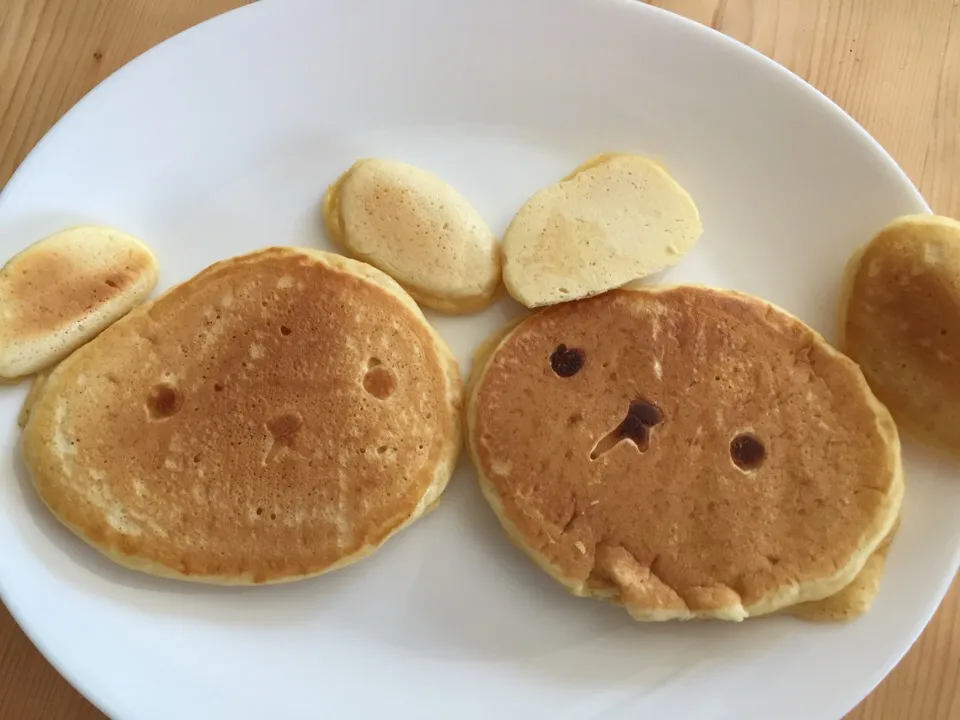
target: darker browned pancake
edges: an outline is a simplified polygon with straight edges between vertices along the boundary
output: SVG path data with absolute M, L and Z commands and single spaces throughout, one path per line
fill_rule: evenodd
M 363 556 L 434 502 L 449 478 L 458 453 L 460 384 L 455 360 L 410 299 L 388 277 L 366 265 L 323 253 L 275 248 L 219 263 L 123 319 L 67 359 L 50 376 L 31 409 L 23 440 L 26 461 L 40 496 L 65 524 L 117 562 L 156 574 L 224 584 L 276 582 L 314 575 Z
M 873 397 L 857 367 L 799 321 L 761 300 L 729 292 L 687 287 L 656 291 L 615 291 L 595 298 L 549 308 L 523 321 L 478 365 L 468 407 L 468 440 L 487 495 L 513 538 L 574 593 L 606 596 L 624 603 L 638 620 L 700 616 L 738 619 L 833 594 L 851 581 L 895 521 L 902 491 L 898 438 L 888 413 Z

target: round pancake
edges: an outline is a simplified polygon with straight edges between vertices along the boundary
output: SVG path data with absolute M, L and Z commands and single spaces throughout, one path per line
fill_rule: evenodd
M 889 414 L 874 398 L 857 367 L 795 318 L 764 301 L 741 294 L 694 287 L 619 291 L 542 310 L 490 342 L 476 359 L 467 402 L 467 441 L 485 495 L 510 536 L 545 570 L 575 594 L 604 597 L 621 604 L 639 621 L 709 617 L 737 620 L 835 594 L 851 582 L 894 524 L 903 493 L 898 435 Z
M 145 300 L 156 284 L 158 271 L 156 260 L 148 247 L 136 238 L 111 228 L 94 226 L 81 226 L 60 231 L 33 244 L 9 260 L 0 271 L 0 379 L 13 380 L 32 374 L 54 364 Z
M 330 237 L 353 256 L 370 263 L 391 275 L 422 305 L 447 313 L 456 314 L 475 312 L 490 304 L 500 283 L 500 253 L 496 237 L 473 207 L 451 186 L 430 172 L 398 161 L 373 158 L 358 161 L 326 191 L 323 201 L 323 216 Z
M 365 264 L 322 252 L 276 247 L 221 262 L 133 312 L 66 359 L 49 375 L 31 406 L 22 441 L 26 464 L 41 499 L 66 526 L 119 564 L 156 575 L 219 584 L 277 583 L 313 576 L 358 561 L 430 508 L 446 486 L 459 454 L 461 389 L 457 362 L 414 303 L 391 278 Z
M 697 209 L 689 195 L 659 163 L 641 156 L 610 152 L 590 159 L 558 183 L 540 190 L 521 207 L 503 236 L 503 279 L 508 292 L 519 302 L 531 308 L 592 296 L 653 274 L 677 263 L 693 246 L 703 231 Z
M 859 363 L 876 396 L 887 405 L 897 422 L 927 441 L 955 452 L 960 451 L 960 221 L 931 215 L 912 215 L 897 219 L 883 229 L 853 256 L 847 267 L 840 308 L 841 349 Z

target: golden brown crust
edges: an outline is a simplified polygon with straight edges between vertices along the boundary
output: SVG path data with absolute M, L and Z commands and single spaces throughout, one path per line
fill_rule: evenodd
M 158 575 L 225 584 L 280 583 L 318 574 L 363 557 L 433 504 L 451 475 L 460 446 L 460 381 L 456 361 L 413 303 L 393 281 L 369 266 L 325 253 L 277 247 L 219 263 L 119 321 L 52 371 L 30 412 L 22 443 L 26 462 L 41 498 L 68 527 L 119 563 Z
M 796 319 L 763 301 L 731 292 L 683 287 L 663 290 L 622 290 L 538 312 L 505 336 L 484 364 L 476 363 L 468 401 L 468 443 L 485 493 L 510 534 L 545 569 L 576 594 L 608 596 L 623 603 L 637 619 L 704 617 L 739 619 L 834 594 L 850 582 L 888 531 L 898 512 L 902 489 L 897 431 L 885 409 L 874 399 L 856 366 Z M 629 439 L 602 440 L 625 420 L 631 402 L 643 400 L 658 406 L 663 419 L 650 430 L 645 452 Z M 743 471 L 731 460 L 731 441 L 741 433 L 754 433 L 766 446 L 766 458 L 757 470 Z M 583 367 L 570 377 L 558 377 L 550 360 L 561 344 L 585 352 Z
M 960 222 L 931 215 L 912 215 L 892 221 L 852 257 L 847 267 L 840 309 L 841 348 L 859 364 L 878 398 L 886 404 L 898 422 L 932 444 L 960 453 Z
M 144 300 L 154 287 L 157 279 L 157 263 L 150 250 L 139 240 L 114 229 L 94 226 L 83 226 L 67 229 L 38 241 L 10 260 L 0 272 L 0 376 L 9 379 L 26 376 L 53 364 Z

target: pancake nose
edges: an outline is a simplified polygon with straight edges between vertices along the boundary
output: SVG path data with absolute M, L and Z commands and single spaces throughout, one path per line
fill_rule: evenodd
M 161 420 L 171 417 L 179 411 L 183 404 L 183 395 L 177 388 L 167 383 L 159 383 L 151 389 L 146 402 L 148 413 L 152 419 Z
M 638 400 L 631 403 L 624 419 L 617 426 L 598 441 L 590 455 L 591 460 L 595 460 L 623 441 L 631 441 L 641 453 L 646 451 L 649 447 L 650 436 L 652 428 L 663 421 L 662 411 L 654 404 L 645 400 Z

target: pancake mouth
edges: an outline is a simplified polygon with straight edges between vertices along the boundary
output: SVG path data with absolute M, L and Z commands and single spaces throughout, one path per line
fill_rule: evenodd
M 262 463 L 264 465 L 274 460 L 283 452 L 289 452 L 303 459 L 307 459 L 310 454 L 304 447 L 305 443 L 303 437 L 304 421 L 301 413 L 296 410 L 289 410 L 276 415 L 267 421 L 265 425 L 269 435 L 269 447 Z
M 371 357 L 368 362 L 367 370 L 362 379 L 362 386 L 367 393 L 380 400 L 385 400 L 393 394 L 397 386 L 397 380 L 395 374 L 376 357 Z
M 663 421 L 662 411 L 654 404 L 644 400 L 638 400 L 631 403 L 624 419 L 612 430 L 599 439 L 590 455 L 590 460 L 596 460 L 622 442 L 627 441 L 635 445 L 642 454 L 649 448 L 650 437 L 652 429 Z

